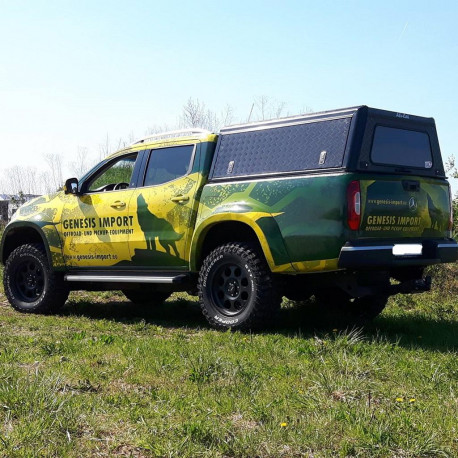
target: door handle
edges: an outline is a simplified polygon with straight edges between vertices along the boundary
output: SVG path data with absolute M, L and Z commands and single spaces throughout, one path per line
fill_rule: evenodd
M 111 205 L 112 208 L 122 208 L 126 206 L 126 203 L 122 201 L 118 201 L 120 200 L 116 201 L 112 204 Z
M 189 196 L 179 195 L 171 198 L 172 201 L 174 202 L 181 203 L 189 201 Z
M 409 191 L 417 192 L 420 191 L 420 182 L 415 180 L 402 180 L 402 183 L 404 190 Z

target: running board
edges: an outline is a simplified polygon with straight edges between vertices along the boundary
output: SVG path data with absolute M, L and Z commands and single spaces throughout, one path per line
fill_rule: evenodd
M 189 278 L 189 274 L 172 274 L 166 275 L 162 274 L 152 275 L 137 275 L 115 274 L 85 273 L 73 273 L 64 275 L 65 281 L 72 282 L 86 282 L 109 283 L 143 283 L 166 284 L 182 283 Z

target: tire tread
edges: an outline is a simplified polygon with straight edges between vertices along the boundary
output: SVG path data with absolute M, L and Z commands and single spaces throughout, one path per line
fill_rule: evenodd
M 232 242 L 220 246 L 215 249 L 205 258 L 200 271 L 198 285 L 198 295 L 203 315 L 212 326 L 218 329 L 225 330 L 229 328 L 243 330 L 263 328 L 272 321 L 280 306 L 281 302 L 281 298 L 276 287 L 271 273 L 266 261 L 253 244 L 248 243 Z M 238 256 L 249 264 L 256 281 L 256 294 L 252 311 L 247 319 L 235 326 L 229 326 L 221 323 L 215 319 L 204 303 L 203 280 L 203 273 L 208 270 L 215 258 L 225 254 L 232 254 Z
M 3 282 L 5 294 L 13 308 L 18 311 L 24 313 L 31 313 L 46 314 L 55 312 L 61 308 L 65 303 L 69 294 L 69 290 L 66 286 L 63 279 L 59 274 L 55 272 L 49 264 L 44 247 L 40 244 L 32 243 L 34 244 L 23 244 L 12 251 L 5 264 Z M 46 271 L 48 286 L 37 306 L 32 308 L 24 307 L 16 299 L 10 287 L 11 278 L 11 265 L 17 257 L 29 255 L 31 252 L 41 258 Z

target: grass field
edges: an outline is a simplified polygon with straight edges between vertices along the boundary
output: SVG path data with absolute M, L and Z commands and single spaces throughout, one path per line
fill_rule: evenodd
M 362 330 L 337 330 L 327 323 L 312 302 L 294 306 L 286 301 L 275 326 L 263 333 L 247 334 L 214 331 L 208 328 L 193 297 L 175 294 L 161 307 L 145 310 L 133 305 L 116 293 L 74 293 L 58 316 L 22 315 L 11 309 L 0 289 L 0 455 L 5 456 L 248 456 L 278 457 L 303 456 L 344 456 L 389 457 L 458 456 L 458 290 L 457 265 L 441 272 L 441 286 L 428 294 L 391 299 L 389 306 L 370 328 Z

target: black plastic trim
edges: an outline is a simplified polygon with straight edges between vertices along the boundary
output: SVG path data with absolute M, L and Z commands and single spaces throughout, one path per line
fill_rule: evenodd
M 458 243 L 452 239 L 440 240 L 423 240 L 419 241 L 411 240 L 399 240 L 388 242 L 375 241 L 370 243 L 354 243 L 347 242 L 342 249 L 339 256 L 338 264 L 338 268 L 354 269 L 382 267 L 423 266 L 440 263 L 446 263 L 455 262 L 458 258 Z M 393 256 L 392 247 L 397 244 L 401 245 L 404 244 L 422 243 L 422 255 Z
M 16 229 L 26 228 L 30 228 L 36 231 L 40 236 L 42 240 L 50 266 L 52 266 L 52 257 L 46 237 L 44 233 L 40 227 L 32 223 L 25 221 L 15 221 L 9 223 L 4 232 L 0 244 L 0 261 L 3 265 L 7 259 L 4 260 L 4 247 L 8 234 Z

